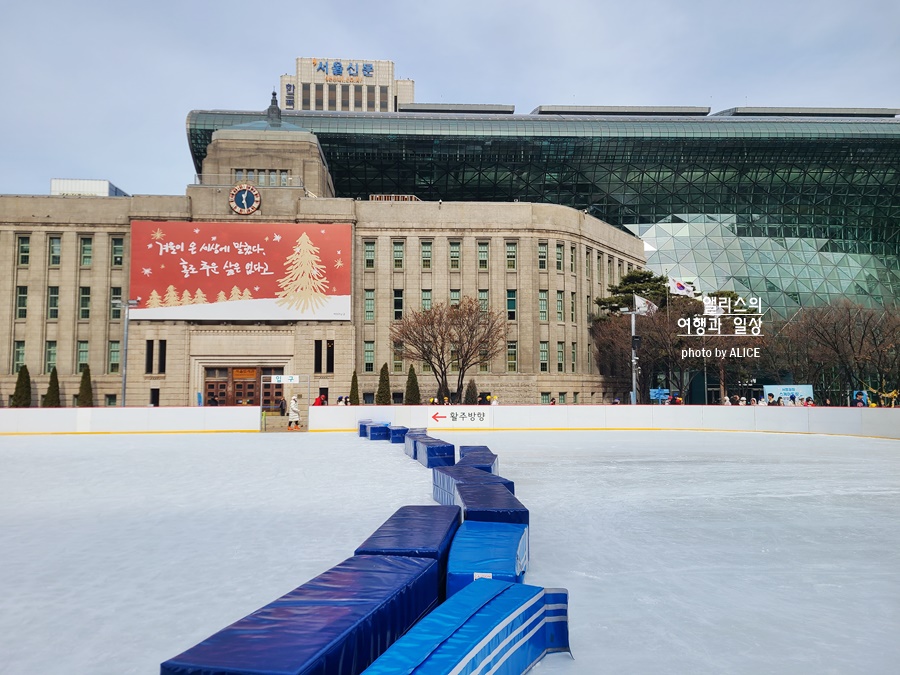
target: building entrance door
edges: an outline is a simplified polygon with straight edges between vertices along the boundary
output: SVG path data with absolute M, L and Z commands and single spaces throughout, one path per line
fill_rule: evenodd
M 260 376 L 283 374 L 283 368 L 243 367 L 208 367 L 205 369 L 204 384 L 205 405 L 209 405 L 210 400 L 214 395 L 218 405 L 250 405 L 257 406 L 261 403 L 268 409 L 274 409 L 283 392 L 283 385 L 268 382 L 260 387 Z

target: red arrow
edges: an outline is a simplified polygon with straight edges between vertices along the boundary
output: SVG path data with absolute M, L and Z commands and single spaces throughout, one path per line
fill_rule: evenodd
M 437 422 L 440 419 L 446 419 L 446 416 L 441 416 L 437 413 L 435 413 L 431 418 Z

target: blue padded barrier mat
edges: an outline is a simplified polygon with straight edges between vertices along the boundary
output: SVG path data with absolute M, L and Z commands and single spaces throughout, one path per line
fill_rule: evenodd
M 446 572 L 451 545 L 461 522 L 461 509 L 457 506 L 415 505 L 401 507 L 356 549 L 355 555 L 394 555 L 437 559 L 439 568 L 439 596 L 442 601 L 446 587 Z
M 418 437 L 415 442 L 416 459 L 427 468 L 431 468 L 439 466 L 450 466 L 455 464 L 455 446 L 438 439 L 427 437 Z
M 438 564 L 434 559 L 388 556 L 356 556 L 346 560 L 296 589 L 220 631 L 179 655 L 161 664 L 160 675 L 324 675 L 334 673 L 358 674 L 366 668 L 397 639 L 437 604 Z
M 564 589 L 550 589 L 493 580 L 479 579 L 451 597 L 390 647 L 382 656 L 365 671 L 366 675 L 444 675 L 448 673 L 492 673 L 496 675 L 519 675 L 527 671 L 549 652 L 569 651 L 568 620 L 568 592 Z
M 487 450 L 476 450 L 469 452 L 465 455 L 461 457 L 457 463 L 458 466 L 469 466 L 495 475 L 499 474 L 499 459 L 497 455 Z
M 469 520 L 529 524 L 529 511 L 516 497 L 500 484 L 492 483 L 456 483 L 457 503 L 462 507 L 464 520 Z
M 432 472 L 433 482 L 433 498 L 441 504 L 456 504 L 455 490 L 457 483 L 475 482 L 480 483 L 494 483 L 501 484 L 514 495 L 515 489 L 514 482 L 504 478 L 470 466 L 455 465 L 451 467 L 435 467 Z
M 387 424 L 370 424 L 368 427 L 368 436 L 369 440 L 389 440 L 389 429 Z
M 389 439 L 391 444 L 397 444 L 404 443 L 406 434 L 410 430 L 404 426 L 388 426 L 390 438 Z
M 459 455 L 461 459 L 465 457 L 469 452 L 479 452 L 484 451 L 491 452 L 489 446 L 480 445 L 476 446 L 464 445 L 466 446 L 461 445 L 459 448 Z
M 483 522 L 467 520 L 461 526 L 454 537 L 450 552 L 447 570 L 446 597 L 451 596 L 478 578 L 486 578 L 517 583 L 523 583 L 528 562 L 528 526 L 503 522 Z
M 413 459 L 417 459 L 416 446 L 416 440 L 420 438 L 427 437 L 427 434 L 425 430 L 417 429 L 410 429 L 407 433 L 404 440 L 404 453 Z
M 366 438 L 368 435 L 368 425 L 372 423 L 372 419 L 365 419 L 361 420 L 358 420 L 359 437 Z

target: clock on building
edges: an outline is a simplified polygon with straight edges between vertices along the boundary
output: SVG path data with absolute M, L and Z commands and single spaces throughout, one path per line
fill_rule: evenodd
M 234 212 L 240 215 L 248 215 L 258 210 L 261 204 L 261 197 L 259 192 L 254 185 L 246 183 L 239 183 L 232 188 L 229 195 L 229 205 Z

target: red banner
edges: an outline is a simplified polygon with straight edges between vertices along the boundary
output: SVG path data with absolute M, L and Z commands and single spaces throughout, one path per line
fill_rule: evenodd
M 130 299 L 138 301 L 130 316 L 135 319 L 210 320 L 350 320 L 352 229 L 350 224 L 239 223 L 132 221 Z

